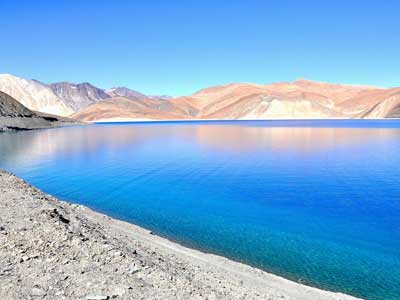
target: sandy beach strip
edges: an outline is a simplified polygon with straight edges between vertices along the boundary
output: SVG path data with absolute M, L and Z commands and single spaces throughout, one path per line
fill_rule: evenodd
M 259 299 L 270 300 L 281 299 L 311 300 L 356 299 L 347 295 L 320 290 L 297 283 L 222 257 L 187 248 L 170 241 L 138 226 L 113 219 L 83 206 L 67 203 L 43 193 L 12 174 L 0 170 L 0 299 L 85 299 L 90 300 L 113 299 L 211 299 Z

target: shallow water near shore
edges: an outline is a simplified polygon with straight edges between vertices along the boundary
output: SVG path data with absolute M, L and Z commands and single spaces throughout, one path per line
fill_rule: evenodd
M 337 120 L 333 121 L 244 121 L 198 122 L 112 123 L 85 126 L 0 134 L 0 167 L 13 172 L 44 191 L 64 200 L 85 205 L 114 217 L 137 224 L 185 245 L 225 256 L 305 284 L 375 300 L 399 300 L 400 289 L 400 121 Z

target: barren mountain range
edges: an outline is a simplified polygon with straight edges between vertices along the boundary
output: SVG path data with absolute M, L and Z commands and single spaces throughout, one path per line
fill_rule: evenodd
M 100 89 L 88 83 L 74 84 L 65 82 L 46 85 L 35 80 L 28 80 L 9 75 L 0 75 L 0 90 L 12 96 L 30 109 L 65 116 L 69 116 L 84 121 L 152 120 L 169 119 L 313 119 L 336 118 L 379 118 L 400 117 L 400 88 L 384 88 L 365 86 L 357 86 L 319 82 L 307 80 L 269 84 L 236 83 L 206 88 L 188 96 L 172 98 L 165 96 L 151 96 L 123 87 L 118 87 L 107 90 Z
M 54 83 L 47 86 L 71 109 L 75 112 L 79 111 L 96 102 L 110 97 L 105 91 L 94 86 L 87 82 L 79 84 L 73 84 L 66 82 L 62 82 L 58 83 Z
M 114 88 L 107 91 L 96 87 L 86 82 L 78 84 L 63 82 L 47 84 L 34 80 L 20 78 L 9 74 L 0 74 L 0 90 L 8 94 L 16 99 L 30 109 L 47 113 L 63 116 L 68 116 L 83 109 L 96 102 L 116 96 L 119 93 L 123 93 L 123 96 L 129 97 L 133 94 L 139 96 L 136 98 L 147 98 L 148 96 L 126 88 Z

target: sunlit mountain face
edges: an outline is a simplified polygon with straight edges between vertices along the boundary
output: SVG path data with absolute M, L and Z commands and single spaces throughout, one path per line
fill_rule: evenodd
M 307 80 L 299 80 L 292 82 L 282 82 L 271 84 L 236 83 L 206 88 L 191 95 L 174 98 L 163 96 L 148 95 L 123 87 L 118 87 L 106 90 L 94 86 L 89 83 L 74 84 L 66 82 L 55 83 L 48 85 L 35 80 L 28 80 L 9 75 L 0 75 L 0 90 L 10 95 L 30 109 L 65 116 L 71 116 L 82 121 L 120 121 L 143 120 L 178 120 L 201 119 L 231 120 L 288 119 L 310 119 L 395 118 L 400 116 L 400 88 L 382 88 L 367 86 L 357 86 L 325 83 Z

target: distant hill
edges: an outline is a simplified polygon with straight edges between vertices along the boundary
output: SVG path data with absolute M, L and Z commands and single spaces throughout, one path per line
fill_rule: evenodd
M 75 84 L 66 82 L 61 82 L 48 85 L 50 88 L 63 102 L 66 105 L 75 112 L 79 111 L 85 108 L 90 105 L 95 103 L 99 101 L 110 97 L 105 91 L 92 85 L 88 83 Z
M 156 119 L 160 120 L 167 119 L 181 119 L 185 118 L 185 111 L 178 106 L 168 101 L 147 98 L 141 99 L 132 99 L 125 97 L 116 97 L 100 101 L 73 115 L 71 117 L 79 120 L 90 121 L 102 121 L 113 120 L 117 121 L 130 120 L 152 120 Z
M 174 98 L 166 96 L 147 95 L 125 87 L 116 87 L 108 90 L 104 90 L 89 83 L 74 84 L 65 82 L 55 83 L 47 85 L 35 80 L 28 80 L 9 75 L 0 75 L 0 90 L 9 94 L 30 109 L 63 116 L 72 116 L 83 121 L 130 120 L 189 119 L 309 119 L 349 118 L 400 118 L 400 88 L 382 88 L 376 87 L 327 83 L 302 79 L 292 82 L 281 82 L 269 84 L 235 83 L 205 88 L 191 95 Z
M 126 101 L 120 97 L 106 102 L 102 101 L 90 106 L 74 115 L 77 119 L 88 121 L 104 120 L 167 119 L 272 119 L 318 119 L 341 118 L 377 118 L 398 117 L 400 113 L 400 88 L 387 89 L 367 86 L 355 86 L 320 82 L 305 80 L 300 80 L 293 82 L 284 82 L 264 85 L 247 83 L 237 83 L 207 88 L 188 96 L 164 100 L 155 104 L 143 98 L 140 103 L 152 103 L 142 106 L 136 101 Z
M 7 94 L 0 91 L 0 131 L 19 130 L 24 130 L 44 128 L 49 128 L 56 127 L 64 125 L 74 124 L 75 122 L 73 120 L 43 113 L 34 112 L 27 108 L 12 97 Z
M 172 97 L 167 95 L 146 95 L 137 91 L 124 87 L 115 87 L 105 91 L 109 96 L 111 98 L 120 97 L 124 97 L 126 98 L 135 100 L 140 99 L 144 99 L 163 100 L 167 100 L 172 99 Z
M 173 98 L 172 96 L 166 95 L 148 95 L 147 97 L 152 99 L 159 100 L 168 100 Z
M 124 87 L 115 87 L 105 91 L 109 96 L 109 98 L 118 97 L 125 97 L 131 99 L 140 99 L 147 98 L 147 96 L 141 93 L 131 89 Z

